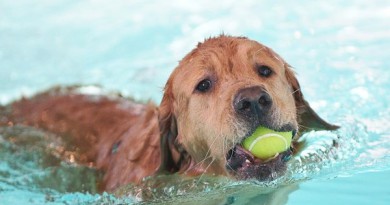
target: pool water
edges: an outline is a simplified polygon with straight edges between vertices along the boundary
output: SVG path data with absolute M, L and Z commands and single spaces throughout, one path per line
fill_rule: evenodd
M 99 180 L 101 172 L 61 160 L 48 144 L 62 144 L 55 136 L 48 136 L 37 130 L 24 127 L 0 128 L 0 204 L 121 204 L 125 203 L 202 204 L 388 204 L 390 200 L 390 95 L 390 64 L 388 60 L 390 51 L 390 2 L 385 0 L 366 1 L 362 0 L 344 1 L 338 0 L 318 1 L 213 1 L 199 0 L 194 3 L 186 3 L 180 0 L 162 1 L 101 1 L 1 0 L 0 5 L 0 104 L 6 104 L 23 96 L 28 96 L 54 85 L 97 84 L 108 90 L 118 91 L 125 95 L 141 100 L 151 99 L 157 103 L 161 100 L 161 91 L 167 78 L 179 60 L 199 42 L 205 38 L 223 33 L 246 36 L 271 47 L 295 68 L 305 96 L 315 110 L 327 120 L 341 126 L 340 130 L 332 132 L 312 132 L 302 136 L 307 142 L 307 148 L 289 162 L 289 172 L 283 177 L 272 183 L 235 182 L 224 178 L 204 176 L 193 179 L 188 179 L 175 176 L 163 176 L 145 179 L 144 185 L 123 187 L 115 193 L 97 193 L 95 181 Z M 335 139 L 338 143 L 338 148 L 331 145 Z M 142 196 L 150 201 L 144 202 L 139 201 Z

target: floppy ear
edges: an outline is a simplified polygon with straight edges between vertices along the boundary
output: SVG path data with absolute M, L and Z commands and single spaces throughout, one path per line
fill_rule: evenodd
M 286 77 L 293 89 L 295 102 L 297 110 L 298 119 L 299 127 L 299 132 L 304 133 L 313 130 L 335 130 L 339 128 L 339 126 L 333 125 L 328 123 L 324 120 L 310 107 L 309 103 L 305 100 L 301 91 L 299 83 L 296 77 L 294 72 L 288 64 L 285 64 L 286 70 Z
M 159 117 L 160 139 L 161 159 L 161 163 L 159 168 L 159 172 L 176 172 L 180 170 L 188 159 L 188 155 L 182 147 L 177 141 L 178 132 L 176 118 L 174 112 L 174 107 L 173 105 L 174 101 L 174 97 L 172 93 L 171 80 L 168 80 L 168 82 L 166 85 L 164 95 L 159 108 Z

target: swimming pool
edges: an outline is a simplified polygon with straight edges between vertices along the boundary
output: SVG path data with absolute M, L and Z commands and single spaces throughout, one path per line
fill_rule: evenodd
M 272 48 L 296 69 L 305 97 L 322 117 L 343 127 L 338 131 L 310 133 L 304 136 L 309 142 L 308 148 L 291 162 L 291 181 L 280 182 L 279 187 L 237 183 L 220 179 L 208 179 L 196 180 L 196 188 L 192 189 L 194 181 L 178 181 L 177 186 L 145 191 L 150 195 L 159 194 L 164 196 L 155 200 L 161 203 L 209 203 L 222 197 L 229 204 L 251 203 L 252 198 L 264 204 L 387 204 L 390 200 L 390 113 L 389 104 L 390 76 L 388 59 L 390 51 L 390 3 L 386 1 L 350 1 L 330 0 L 325 2 L 305 1 L 294 2 L 276 1 L 212 1 L 200 0 L 195 4 L 187 4 L 182 1 L 115 1 L 61 1 L 39 0 L 34 2 L 26 0 L 15 1 L 3 0 L 0 4 L 0 103 L 4 104 L 22 96 L 29 96 L 36 92 L 58 84 L 99 84 L 109 90 L 114 90 L 141 100 L 150 99 L 160 102 L 161 90 L 170 73 L 180 59 L 204 38 L 222 33 L 247 36 Z M 40 204 L 111 203 L 136 202 L 136 197 L 117 198 L 109 194 L 96 194 L 90 183 L 100 174 L 86 168 L 69 166 L 60 162 L 56 164 L 43 164 L 40 143 L 33 147 L 15 147 L 8 139 L 13 136 L 23 139 L 41 140 L 39 131 L 0 130 L 0 204 Z M 340 148 L 324 154 L 330 140 L 340 137 Z M 324 160 L 315 164 L 301 164 L 302 159 L 314 156 Z M 130 187 L 135 192 L 140 191 L 140 187 Z M 86 189 L 89 193 L 79 192 Z

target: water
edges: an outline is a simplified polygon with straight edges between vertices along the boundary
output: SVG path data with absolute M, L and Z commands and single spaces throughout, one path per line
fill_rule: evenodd
M 370 1 L 360 0 L 350 1 L 330 0 L 325 2 L 305 1 L 214 1 L 198 0 L 196 4 L 188 4 L 183 1 L 115 1 L 98 1 L 2 0 L 0 6 L 0 103 L 5 104 L 22 96 L 29 96 L 36 92 L 57 84 L 101 84 L 105 89 L 119 91 L 125 95 L 144 100 L 149 99 L 159 102 L 163 85 L 177 62 L 200 41 L 207 37 L 223 33 L 247 36 L 271 47 L 295 67 L 306 98 L 320 115 L 329 121 L 342 126 L 340 130 L 333 132 L 313 132 L 304 136 L 308 141 L 306 150 L 291 161 L 289 174 L 273 184 L 236 183 L 223 178 L 182 179 L 172 176 L 146 180 L 146 186 L 163 181 L 160 186 L 153 189 L 145 187 L 127 187 L 114 194 L 98 194 L 93 183 L 100 175 L 96 171 L 60 160 L 53 150 L 48 150 L 41 143 L 48 139 L 56 145 L 55 136 L 47 138 L 38 131 L 21 127 L 14 130 L 0 130 L 0 204 L 107 204 L 136 203 L 140 196 L 148 197 L 153 202 L 166 204 L 199 202 L 210 203 L 214 201 L 229 204 L 243 204 L 255 201 L 261 204 L 386 204 L 390 201 L 390 113 L 389 102 L 390 76 L 388 59 L 390 51 L 390 3 L 384 0 Z M 332 139 L 339 139 L 339 149 L 331 148 Z M 46 161 L 57 162 L 51 165 Z

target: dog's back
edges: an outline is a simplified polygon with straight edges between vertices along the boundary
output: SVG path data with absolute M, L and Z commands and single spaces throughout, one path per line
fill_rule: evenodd
M 84 94 L 79 86 L 72 88 L 56 88 L 37 95 L 29 100 L 23 99 L 3 108 L 0 124 L 9 126 L 20 124 L 37 127 L 57 134 L 62 137 L 65 142 L 75 146 L 79 156 L 75 157 L 77 162 L 103 170 L 105 174 L 103 181 L 102 190 L 112 190 L 120 185 L 132 182 L 136 183 L 146 176 L 152 175 L 158 169 L 160 162 L 159 132 L 156 106 L 149 104 L 138 104 L 131 100 L 115 95 Z

